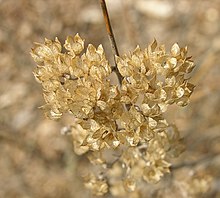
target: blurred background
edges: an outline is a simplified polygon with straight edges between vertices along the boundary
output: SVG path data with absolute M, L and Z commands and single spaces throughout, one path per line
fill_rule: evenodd
M 29 53 L 34 42 L 43 42 L 44 38 L 53 39 L 57 36 L 62 43 L 68 35 L 74 35 L 78 33 L 86 40 L 86 44 L 91 43 L 96 46 L 103 44 L 108 59 L 113 62 L 111 51 L 100 7 L 99 0 L 0 0 L 0 197 L 7 198 L 57 198 L 94 197 L 85 190 L 77 170 L 83 160 L 74 154 L 72 147 L 72 137 L 61 135 L 62 128 L 73 120 L 70 116 L 58 122 L 48 120 L 44 117 L 43 113 L 38 107 L 44 104 L 41 87 L 35 80 L 32 72 L 35 65 Z M 151 190 L 151 194 L 142 194 L 141 197 L 220 197 L 220 79 L 220 61 L 219 57 L 220 51 L 220 0 L 129 0 L 106 0 L 120 54 L 133 50 L 138 43 L 144 49 L 155 37 L 160 44 L 165 44 L 168 50 L 176 41 L 182 47 L 187 46 L 197 66 L 192 75 L 192 80 L 196 87 L 191 99 L 191 104 L 184 108 L 172 106 L 167 113 L 167 117 L 170 122 L 176 124 L 185 140 L 186 150 L 174 163 L 173 177 L 177 178 L 172 185 L 166 177 L 162 187 L 158 185 Z M 182 181 L 191 181 L 196 178 L 200 178 L 200 191 L 196 193 Z M 173 185 L 176 190 L 169 191 Z M 197 185 L 197 180 L 193 184 Z

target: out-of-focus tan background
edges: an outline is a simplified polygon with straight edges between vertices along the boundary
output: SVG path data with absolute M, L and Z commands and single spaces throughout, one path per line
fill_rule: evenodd
M 42 111 L 37 108 L 44 104 L 41 87 L 34 79 L 32 72 L 35 65 L 29 53 L 34 42 L 43 42 L 44 38 L 53 39 L 57 36 L 63 43 L 67 35 L 74 35 L 78 32 L 86 41 L 86 45 L 91 42 L 95 45 L 103 44 L 108 58 L 112 62 L 111 51 L 98 0 L 0 0 L 0 197 L 7 198 L 58 198 L 93 197 L 84 188 L 77 171 L 81 159 L 73 153 L 71 136 L 64 136 L 60 134 L 61 128 L 71 122 L 71 118 L 64 119 L 59 122 L 46 120 Z M 167 116 L 169 121 L 177 125 L 186 142 L 186 152 L 178 159 L 177 164 L 186 164 L 186 173 L 191 175 L 198 170 L 205 171 L 213 178 L 210 189 L 203 197 L 220 197 L 220 148 L 220 61 L 219 57 L 220 51 L 220 0 L 215 0 L 132 0 L 106 0 L 120 54 L 133 50 L 138 43 L 143 49 L 155 38 L 166 45 L 168 50 L 176 41 L 181 46 L 187 45 L 189 49 L 189 55 L 192 55 L 197 66 L 193 73 L 192 81 L 197 85 L 189 106 L 185 108 L 171 107 Z

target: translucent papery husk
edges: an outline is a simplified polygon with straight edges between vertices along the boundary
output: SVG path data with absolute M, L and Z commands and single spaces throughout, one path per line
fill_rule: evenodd
M 143 50 L 139 46 L 131 53 L 116 57 L 116 64 L 122 77 L 121 85 L 113 85 L 108 78 L 112 72 L 112 68 L 105 56 L 105 52 L 101 44 L 97 47 L 91 44 L 84 51 L 84 41 L 78 34 L 67 37 L 63 46 L 67 52 L 62 52 L 62 46 L 57 37 L 54 41 L 46 39 L 44 44 L 36 43 L 30 54 L 38 65 L 33 72 L 36 80 L 42 85 L 44 99 L 46 103 L 42 108 L 49 119 L 58 120 L 67 112 L 73 115 L 74 121 L 71 128 L 75 153 L 79 155 L 88 154 L 90 162 L 97 168 L 101 166 L 102 174 L 88 174 L 85 178 L 85 185 L 96 195 L 101 196 L 108 192 L 110 187 L 116 196 L 120 194 L 113 184 L 118 183 L 123 196 L 128 192 L 136 195 L 138 191 L 138 185 L 142 179 L 149 183 L 157 183 L 169 170 L 170 165 L 168 158 L 177 157 L 184 149 L 183 142 L 177 129 L 174 125 L 170 125 L 164 118 L 164 114 L 170 105 L 175 104 L 182 106 L 187 105 L 195 86 L 189 82 L 189 74 L 195 66 L 191 58 L 187 56 L 187 47 L 181 48 L 176 42 L 167 53 L 164 45 L 158 45 L 156 40 Z M 115 163 L 120 170 L 120 174 L 113 179 L 109 178 L 110 173 L 115 167 Z

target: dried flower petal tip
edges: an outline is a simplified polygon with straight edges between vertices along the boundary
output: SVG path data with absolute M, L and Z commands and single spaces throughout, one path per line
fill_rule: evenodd
M 180 55 L 180 48 L 178 44 L 176 42 L 171 48 L 171 55 L 176 57 L 176 56 Z
M 69 51 L 68 53 L 72 55 L 79 55 L 82 51 L 84 48 L 84 40 L 78 35 L 80 34 L 76 34 L 74 37 L 70 36 L 69 35 L 65 41 L 65 44 L 64 45 L 65 49 Z
M 158 46 L 158 44 L 155 38 L 154 38 L 153 42 L 148 46 L 148 51 L 153 52 L 155 51 Z
M 49 61 L 53 59 L 55 55 L 60 53 L 62 48 L 61 44 L 58 39 L 59 38 L 55 38 L 55 41 L 52 41 L 46 38 L 44 44 L 38 43 L 33 43 L 35 44 L 34 48 L 31 49 L 31 53 L 30 53 L 34 60 L 37 64 L 41 64 L 45 61 Z

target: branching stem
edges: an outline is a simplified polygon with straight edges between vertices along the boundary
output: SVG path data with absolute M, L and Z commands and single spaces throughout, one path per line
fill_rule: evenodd
M 107 9 L 105 0 L 100 0 L 100 4 L 102 9 L 104 19 L 106 26 L 106 28 L 110 42 L 112 50 L 113 56 L 114 56 L 115 68 L 115 72 L 118 78 L 120 85 L 122 81 L 122 77 L 118 69 L 116 61 L 116 56 L 119 56 L 119 54 L 115 39 L 112 29 L 110 22 L 109 15 L 108 16 L 108 11 Z

